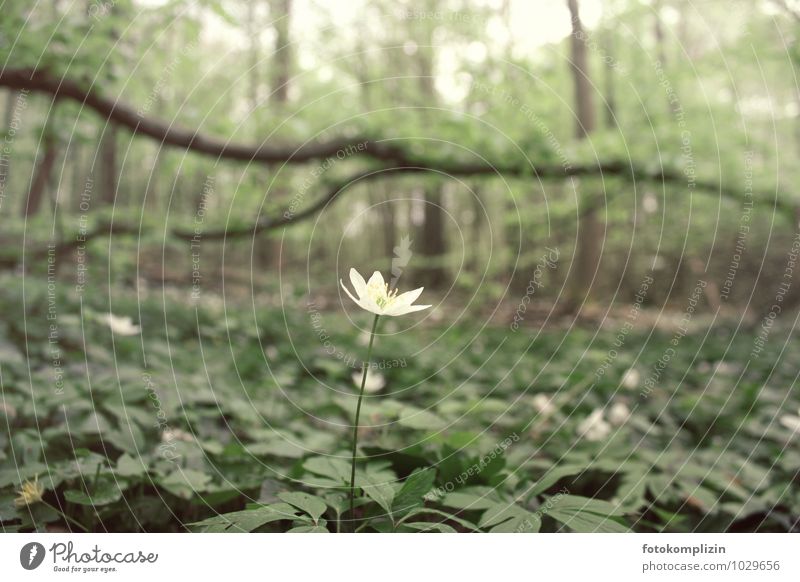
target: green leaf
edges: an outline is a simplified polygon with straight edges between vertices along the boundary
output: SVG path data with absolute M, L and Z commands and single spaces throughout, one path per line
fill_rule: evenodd
M 576 513 L 562 512 L 557 510 L 553 510 L 546 514 L 563 524 L 573 531 L 580 533 L 624 533 L 630 531 L 609 517 L 588 512 L 575 514 Z
M 331 457 L 312 457 L 304 462 L 303 466 L 305 470 L 311 473 L 329 478 L 330 480 L 339 484 L 349 484 L 350 478 L 350 466 L 348 462 L 342 459 Z
M 185 499 L 189 499 L 199 492 L 203 491 L 211 480 L 211 476 L 205 473 L 191 469 L 178 469 L 159 481 L 159 485 L 174 495 Z
M 437 509 L 421 507 L 423 508 L 412 509 L 403 519 L 408 519 L 423 514 L 438 515 L 456 523 L 468 530 L 476 532 L 480 531 L 475 524 L 451 514 Z
M 491 528 L 490 531 L 496 533 L 523 533 L 536 532 L 540 530 L 541 521 L 539 516 L 513 504 L 503 503 L 498 503 L 489 508 L 483 515 L 478 525 L 483 528 Z
M 391 508 L 391 512 L 397 517 L 401 516 L 413 509 L 422 505 L 424 500 L 424 495 L 430 491 L 433 486 L 435 478 L 435 470 L 431 468 L 425 468 L 414 472 L 406 479 L 401 488 L 394 498 Z
M 67 501 L 81 505 L 88 506 L 100 506 L 112 504 L 122 498 L 122 492 L 116 482 L 112 478 L 105 476 L 100 476 L 93 488 L 88 482 L 87 486 L 91 487 L 91 495 L 81 490 L 66 490 L 63 495 Z
M 190 525 L 198 531 L 212 533 L 239 532 L 251 532 L 268 523 L 283 520 L 293 520 L 299 516 L 296 509 L 290 505 L 282 503 L 220 515 Z
M 448 525 L 443 523 L 413 522 L 409 523 L 404 523 L 403 527 L 424 532 L 438 531 L 441 533 L 457 533 L 455 529 Z
M 116 473 L 120 476 L 125 477 L 137 477 L 143 475 L 148 471 L 141 457 L 135 458 L 124 452 L 117 461 Z
M 386 480 L 384 476 L 370 473 L 360 474 L 359 485 L 367 496 L 383 508 L 388 516 L 392 516 L 392 504 L 395 494 L 393 486 Z
M 447 493 L 441 503 L 448 507 L 467 510 L 484 510 L 490 508 L 500 501 L 499 497 L 494 489 L 482 486 L 468 487 L 458 491 Z
M 16 494 L 12 493 L 9 493 L 0 495 L 0 522 L 5 521 L 9 521 L 15 518 L 17 514 L 17 510 L 14 501 Z
M 624 509 L 607 501 L 588 498 L 580 496 L 570 495 L 560 495 L 551 498 L 556 508 L 560 511 L 564 511 L 576 513 L 589 512 L 606 516 L 621 516 L 626 514 Z
M 280 499 L 306 512 L 316 523 L 327 509 L 327 505 L 322 499 L 303 492 L 282 492 L 277 495 Z
M 586 467 L 582 465 L 566 465 L 555 467 L 543 475 L 528 491 L 528 498 L 542 493 L 548 489 L 564 477 L 569 476 L 576 475 L 586 470 Z
M 301 526 L 290 529 L 287 533 L 330 533 L 329 530 L 325 527 L 317 525 L 312 525 L 308 526 Z
M 612 517 L 625 515 L 624 508 L 602 500 L 598 500 L 572 495 L 563 495 L 552 498 L 552 506 L 546 514 L 576 532 L 586 533 L 599 532 L 610 533 L 625 532 L 630 531 Z
M 399 425 L 413 429 L 431 431 L 436 431 L 444 429 L 447 424 L 442 418 L 433 413 L 426 410 L 408 406 L 403 408 L 397 421 Z

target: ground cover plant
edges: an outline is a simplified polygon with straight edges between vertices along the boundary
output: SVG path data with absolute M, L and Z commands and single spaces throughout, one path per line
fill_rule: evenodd
M 648 394 L 644 387 L 675 334 L 651 330 L 633 331 L 608 367 L 608 353 L 614 349 L 614 332 L 595 336 L 576 328 L 529 334 L 513 333 L 509 325 L 481 329 L 443 324 L 404 333 L 385 332 L 375 344 L 373 362 L 405 362 L 404 366 L 376 368 L 362 410 L 355 518 L 359 531 L 784 531 L 792 528 L 800 501 L 795 483 L 800 462 L 791 420 L 800 403 L 785 397 L 796 372 L 787 355 L 798 348 L 796 339 L 766 351 L 746 369 L 736 363 L 752 351 L 752 338 L 718 326 L 712 343 L 703 324 L 682 338 L 682 346 Z M 59 297 L 60 379 L 56 385 L 44 303 L 31 302 L 26 319 L 28 343 L 14 343 L 24 320 L 6 322 L 3 352 L 2 432 L 0 436 L 0 514 L 4 531 L 118 530 L 145 531 L 343 531 L 350 525 L 348 499 L 350 471 L 349 428 L 360 386 L 351 377 L 355 370 L 330 354 L 302 305 L 282 310 L 237 310 L 219 305 L 196 309 L 174 298 L 141 311 L 141 335 L 112 335 L 102 297 L 85 298 L 82 307 L 66 295 Z M 343 313 L 332 311 L 320 315 L 336 348 L 357 358 L 366 348 Z M 22 483 L 34 481 L 41 487 L 41 502 L 14 503 Z M 18 300 L 19 284 L 4 280 L 3 309 Z M 133 293 L 119 297 L 113 309 L 126 313 L 136 305 Z

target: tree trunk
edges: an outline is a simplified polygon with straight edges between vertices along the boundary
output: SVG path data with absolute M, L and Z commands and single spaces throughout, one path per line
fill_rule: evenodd
M 98 187 L 99 191 L 99 198 L 102 203 L 110 205 L 114 204 L 117 196 L 117 184 L 118 180 L 117 167 L 117 134 L 118 130 L 114 124 L 107 123 L 100 138 L 98 159 L 99 167 L 97 173 L 99 177 Z
M 58 146 L 57 141 L 54 136 L 49 134 L 49 130 L 45 129 L 47 133 L 43 139 L 43 153 L 37 164 L 33 180 L 30 187 L 25 205 L 22 210 L 22 216 L 26 218 L 36 215 L 40 209 L 47 190 L 54 165 L 58 155 Z
M 570 311 L 578 310 L 589 299 L 592 282 L 599 268 L 603 238 L 603 229 L 598 219 L 596 210 L 584 211 L 579 195 L 579 209 L 580 215 L 578 226 L 577 247 L 575 253 L 576 257 L 572 267 L 567 306 Z M 584 139 L 595 129 L 596 121 L 593 99 L 593 92 L 589 76 L 587 48 L 585 41 L 585 36 L 580 18 L 577 0 L 567 0 L 572 22 L 571 49 L 571 69 L 573 74 L 575 107 L 577 113 L 575 134 L 578 139 Z
M 5 193 L 5 189 L 10 179 L 10 172 L 11 156 L 0 151 L 0 204 L 2 204 L 3 197 L 1 195 Z M 13 89 L 8 89 L 5 113 L 5 125 L 6 131 L 10 131 L 13 121 L 15 107 L 16 107 L 18 92 Z
M 442 185 L 436 185 L 426 189 L 421 251 L 427 263 L 423 270 L 423 281 L 426 286 L 434 288 L 440 287 L 446 282 L 446 271 L 443 263 L 447 248 L 444 230 L 444 215 L 442 203 Z
M 278 104 L 285 104 L 288 100 L 289 84 L 292 68 L 292 47 L 290 43 L 291 0 L 273 0 L 272 7 L 274 11 L 273 19 L 276 36 L 273 64 L 274 68 L 273 89 L 272 97 L 274 102 Z
M 444 210 L 441 183 L 435 183 L 425 190 L 424 218 L 421 241 L 421 254 L 425 257 L 427 264 L 423 267 L 422 278 L 426 286 L 434 288 L 442 286 L 447 279 L 447 275 L 444 263 L 444 259 L 447 251 L 447 243 L 444 231 Z M 433 30 L 429 25 L 427 46 L 418 46 L 417 57 L 417 64 L 419 71 L 419 82 L 424 105 L 435 105 L 437 97 L 434 80 Z M 428 115 L 427 110 L 423 114 Z
M 614 33 L 611 29 L 607 29 L 604 33 L 604 47 L 606 58 L 604 59 L 605 85 L 605 124 L 608 129 L 615 129 L 617 126 L 616 113 L 616 99 L 615 80 L 614 76 L 615 72 L 614 45 Z
M 654 32 L 657 48 L 657 54 L 662 68 L 666 68 L 666 59 L 663 24 L 661 17 L 661 7 L 662 3 L 661 0 L 654 0 L 652 8 L 654 15 Z
M 284 111 L 289 99 L 289 86 L 292 70 L 292 48 L 290 44 L 290 25 L 292 15 L 291 11 L 292 5 L 291 0 L 270 0 L 270 18 L 273 24 L 275 35 L 272 59 L 270 59 L 270 69 L 274 72 L 270 78 L 272 86 L 270 100 L 278 111 Z M 255 241 L 254 261 L 264 269 L 276 268 L 280 271 L 282 258 L 281 251 L 281 242 L 277 237 L 268 236 L 259 241 Z M 276 185 L 271 189 L 269 196 L 281 199 L 286 197 L 286 189 L 280 185 Z M 257 102 L 257 93 L 256 88 L 259 80 L 256 75 L 250 79 L 253 86 L 251 97 L 254 101 L 254 107 Z M 251 48 L 254 52 L 259 49 L 257 35 L 250 39 L 255 43 Z

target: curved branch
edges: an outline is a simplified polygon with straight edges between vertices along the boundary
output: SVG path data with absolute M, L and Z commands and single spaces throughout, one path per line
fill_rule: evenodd
M 251 226 L 219 229 L 198 233 L 180 230 L 173 231 L 173 236 L 186 240 L 216 240 L 256 235 L 262 232 L 292 225 L 310 218 L 338 199 L 348 187 L 360 182 L 378 180 L 394 174 L 410 174 L 430 172 L 448 176 L 509 176 L 519 178 L 532 177 L 540 179 L 559 179 L 579 177 L 606 176 L 623 178 L 634 183 L 638 181 L 667 185 L 687 185 L 687 177 L 680 171 L 662 169 L 654 172 L 635 167 L 628 162 L 614 161 L 595 165 L 573 166 L 551 165 L 537 167 L 533 170 L 524 170 L 517 166 L 497 167 L 485 164 L 422 164 L 379 168 L 358 172 L 334 183 L 312 204 L 297 213 L 289 207 L 275 216 L 260 219 Z M 743 192 L 716 182 L 704 181 L 695 181 L 692 189 L 718 195 L 740 202 L 745 200 Z M 797 208 L 783 196 L 779 195 L 773 202 L 776 211 L 791 221 L 796 219 Z M 587 212 L 600 208 L 610 200 L 609 196 L 595 198 L 580 212 Z
M 129 106 L 101 96 L 71 80 L 59 79 L 43 70 L 21 69 L 0 70 L 0 85 L 19 90 L 25 89 L 50 94 L 57 99 L 71 99 L 95 111 L 113 123 L 126 127 L 134 133 L 144 135 L 169 145 L 228 160 L 297 164 L 341 155 L 342 150 L 348 154 L 368 156 L 393 166 L 359 173 L 333 185 L 318 201 L 298 214 L 287 210 L 275 218 L 262 219 L 251 227 L 207 232 L 201 236 L 205 239 L 219 239 L 228 236 L 243 236 L 294 224 L 310 217 L 336 199 L 346 187 L 356 181 L 376 179 L 387 174 L 403 172 L 435 172 L 458 176 L 477 176 L 498 175 L 547 179 L 607 175 L 621 177 L 632 182 L 643 181 L 688 186 L 688 179 L 681 170 L 667 169 L 651 171 L 633 166 L 629 161 L 613 161 L 581 166 L 542 165 L 532 166 L 513 165 L 497 166 L 481 162 L 439 162 L 417 158 L 384 140 L 342 137 L 334 140 L 297 146 L 277 146 L 236 144 L 200 134 L 196 131 L 177 129 L 166 123 L 146 117 Z M 740 189 L 728 187 L 721 182 L 695 181 L 692 189 L 744 201 L 744 194 Z M 778 193 L 773 203 L 776 210 L 796 221 L 796 207 L 785 195 Z M 186 239 L 195 235 L 177 231 L 176 236 Z
M 250 162 L 277 163 L 303 163 L 310 160 L 331 157 L 353 148 L 377 159 L 387 161 L 397 160 L 401 153 L 398 149 L 384 142 L 372 141 L 364 137 L 341 138 L 299 146 L 280 146 L 238 144 L 204 135 L 196 131 L 180 129 L 169 124 L 146 116 L 129 105 L 101 96 L 96 92 L 68 79 L 59 79 L 45 71 L 29 69 L 0 69 L 0 85 L 17 90 L 27 90 L 49 94 L 56 99 L 67 99 L 75 101 L 93 110 L 113 123 L 126 128 L 135 134 L 141 134 L 168 145 L 223 159 Z

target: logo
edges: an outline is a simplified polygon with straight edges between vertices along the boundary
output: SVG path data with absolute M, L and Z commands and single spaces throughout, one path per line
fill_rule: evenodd
M 40 566 L 45 557 L 45 549 L 43 545 L 37 542 L 30 542 L 23 546 L 20 552 L 20 562 L 23 568 L 27 570 L 33 570 Z
M 394 255 L 391 261 L 391 271 L 392 277 L 389 284 L 389 288 L 394 288 L 396 284 L 403 272 L 404 268 L 408 265 L 413 254 L 411 251 L 411 245 L 413 241 L 406 234 L 401 240 L 399 245 L 394 247 L 393 251 Z

